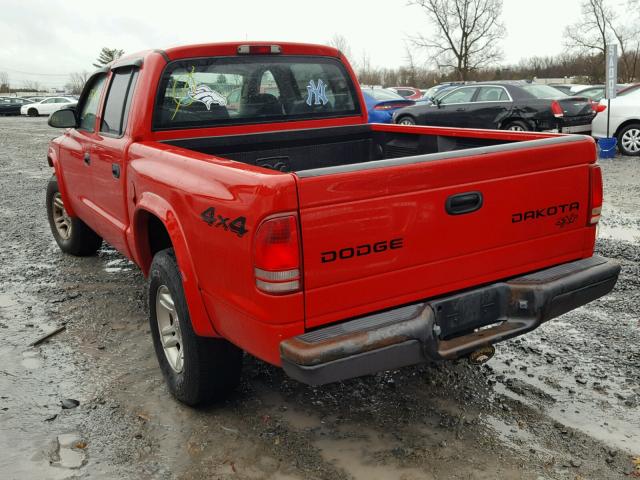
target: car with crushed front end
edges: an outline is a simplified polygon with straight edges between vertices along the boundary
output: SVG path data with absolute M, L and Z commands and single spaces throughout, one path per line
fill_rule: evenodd
M 47 186 L 46 209 L 53 236 L 63 253 L 79 256 L 93 255 L 105 241 L 139 266 L 148 280 L 149 326 L 157 358 L 171 394 L 191 406 L 226 397 L 239 382 L 244 352 L 277 366 L 299 381 L 317 385 L 433 360 L 467 358 L 480 363 L 492 357 L 495 344 L 530 331 L 549 320 L 608 293 L 617 281 L 619 265 L 593 253 L 602 202 L 602 183 L 593 139 L 585 136 L 371 124 L 355 74 L 343 54 L 331 47 L 291 43 L 239 42 L 187 46 L 129 54 L 91 75 L 76 107 L 56 111 L 48 123 L 65 131 L 49 145 L 47 159 L 53 174 Z M 224 92 L 240 88 L 237 108 L 229 110 Z

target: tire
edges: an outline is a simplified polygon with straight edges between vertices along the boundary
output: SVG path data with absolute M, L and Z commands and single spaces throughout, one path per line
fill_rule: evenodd
M 416 125 L 416 121 L 413 117 L 409 115 L 406 115 L 399 118 L 396 123 L 400 125 Z
M 153 258 L 149 278 L 148 298 L 150 314 L 149 318 L 155 352 L 164 378 L 171 393 L 177 400 L 190 406 L 203 405 L 226 398 L 237 386 L 240 379 L 242 364 L 242 351 L 225 339 L 200 337 L 193 331 L 182 283 L 182 277 L 172 248 L 159 251 Z
M 640 156 L 640 123 L 634 123 L 626 126 L 618 133 L 617 137 L 619 150 L 621 154 L 629 156 Z
M 27 115 L 31 117 L 35 117 L 39 116 L 39 113 L 37 109 L 33 108 L 29 108 L 27 112 Z
M 80 219 L 76 217 L 69 217 L 64 208 L 64 204 L 60 194 L 56 177 L 52 176 L 47 186 L 46 199 L 47 216 L 52 233 L 60 249 L 65 253 L 77 256 L 90 256 L 95 254 L 102 244 L 102 238 L 98 235 Z
M 531 129 L 529 125 L 525 122 L 520 120 L 515 120 L 513 121 L 509 121 L 504 124 L 503 128 L 504 130 L 517 131 L 530 131 Z

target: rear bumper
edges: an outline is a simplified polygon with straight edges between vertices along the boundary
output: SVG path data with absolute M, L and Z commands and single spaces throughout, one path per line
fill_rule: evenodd
M 621 268 L 616 262 L 595 256 L 446 297 L 405 306 L 312 331 L 283 341 L 280 345 L 282 365 L 288 375 L 306 384 L 318 385 L 425 362 L 429 360 L 450 360 L 465 356 L 478 349 L 529 332 L 549 320 L 607 294 L 614 287 Z

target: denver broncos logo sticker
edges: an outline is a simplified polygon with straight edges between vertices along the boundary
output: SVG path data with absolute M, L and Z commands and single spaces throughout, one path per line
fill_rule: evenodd
M 205 104 L 207 110 L 210 110 L 212 104 L 214 104 L 222 106 L 226 106 L 227 104 L 226 98 L 217 92 L 213 90 L 208 86 L 204 84 L 201 84 L 196 86 L 188 91 L 188 97 L 195 101 Z

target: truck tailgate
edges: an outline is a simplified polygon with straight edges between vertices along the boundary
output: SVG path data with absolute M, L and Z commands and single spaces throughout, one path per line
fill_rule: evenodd
M 302 236 L 306 326 L 314 327 L 489 282 L 591 255 L 596 227 L 587 225 L 591 165 L 596 161 L 593 140 L 574 135 L 495 146 L 299 172 L 297 177 Z

